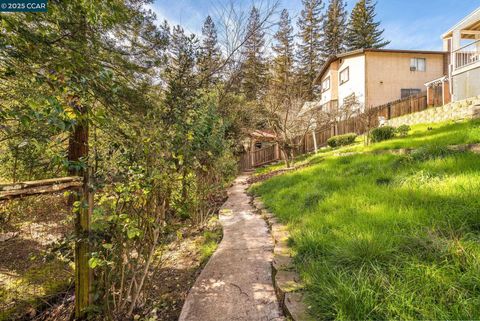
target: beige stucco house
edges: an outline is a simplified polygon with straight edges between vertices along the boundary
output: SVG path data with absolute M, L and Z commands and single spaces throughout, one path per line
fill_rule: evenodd
M 448 63 L 449 67 L 447 80 L 450 85 L 450 90 L 452 94 L 452 100 L 456 101 L 471 97 L 480 95 L 480 7 L 479 7 L 442 35 L 443 43 L 443 49 L 449 53 L 448 58 Z
M 315 104 L 323 110 L 336 106 L 341 106 L 346 99 L 355 96 L 362 106 L 366 108 L 374 107 L 418 93 L 425 90 L 425 83 L 445 75 L 447 71 L 446 53 L 439 51 L 422 51 L 379 49 L 362 49 L 337 55 L 329 58 L 322 68 L 316 80 L 316 85 L 320 87 L 321 95 L 320 101 Z

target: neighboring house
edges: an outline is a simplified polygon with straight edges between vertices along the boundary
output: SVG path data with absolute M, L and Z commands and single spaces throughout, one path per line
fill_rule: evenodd
M 453 101 L 462 100 L 471 97 L 480 95 L 480 8 L 478 8 L 442 35 L 444 50 L 449 53 L 449 67 L 448 78 Z
M 316 85 L 321 87 L 321 99 L 315 105 L 326 111 L 333 107 L 340 106 L 349 99 L 355 97 L 361 105 L 370 108 L 413 95 L 425 90 L 424 86 L 427 81 L 443 76 L 447 73 L 446 53 L 438 51 L 396 50 L 384 49 L 361 49 L 337 55 L 329 58 L 322 68 L 316 80 Z

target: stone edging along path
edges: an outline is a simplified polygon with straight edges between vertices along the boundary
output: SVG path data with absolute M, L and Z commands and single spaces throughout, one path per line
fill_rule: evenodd
M 290 236 L 286 226 L 278 222 L 277 218 L 265 208 L 264 204 L 260 199 L 255 197 L 253 200 L 253 205 L 257 211 L 265 220 L 269 227 L 274 244 L 272 267 L 272 277 L 275 290 L 277 297 L 284 312 L 287 317 L 294 321 L 313 321 L 314 319 L 309 315 L 307 306 L 304 301 L 304 288 L 299 275 L 294 268 L 291 250 L 288 245 L 288 240 Z

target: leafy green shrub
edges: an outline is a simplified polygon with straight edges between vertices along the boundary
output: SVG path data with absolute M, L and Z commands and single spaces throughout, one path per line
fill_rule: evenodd
M 357 134 L 353 133 L 348 133 L 346 134 L 334 136 L 328 139 L 327 142 L 328 146 L 333 147 L 338 147 L 352 144 L 355 140 L 357 136 Z
M 379 142 L 383 141 L 388 140 L 394 137 L 396 129 L 394 127 L 390 126 L 385 126 L 381 127 L 378 127 L 372 130 L 370 134 L 372 142 Z
M 406 137 L 411 129 L 409 125 L 405 125 L 405 124 L 396 128 L 396 133 L 399 134 L 400 137 Z

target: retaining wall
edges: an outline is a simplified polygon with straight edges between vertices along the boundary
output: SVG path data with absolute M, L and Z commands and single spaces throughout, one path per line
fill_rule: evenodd
M 480 96 L 475 97 L 451 103 L 438 107 L 430 108 L 423 111 L 391 119 L 386 121 L 386 125 L 397 127 L 401 125 L 412 125 L 424 123 L 435 123 L 450 120 L 456 120 L 467 119 L 480 118 Z

